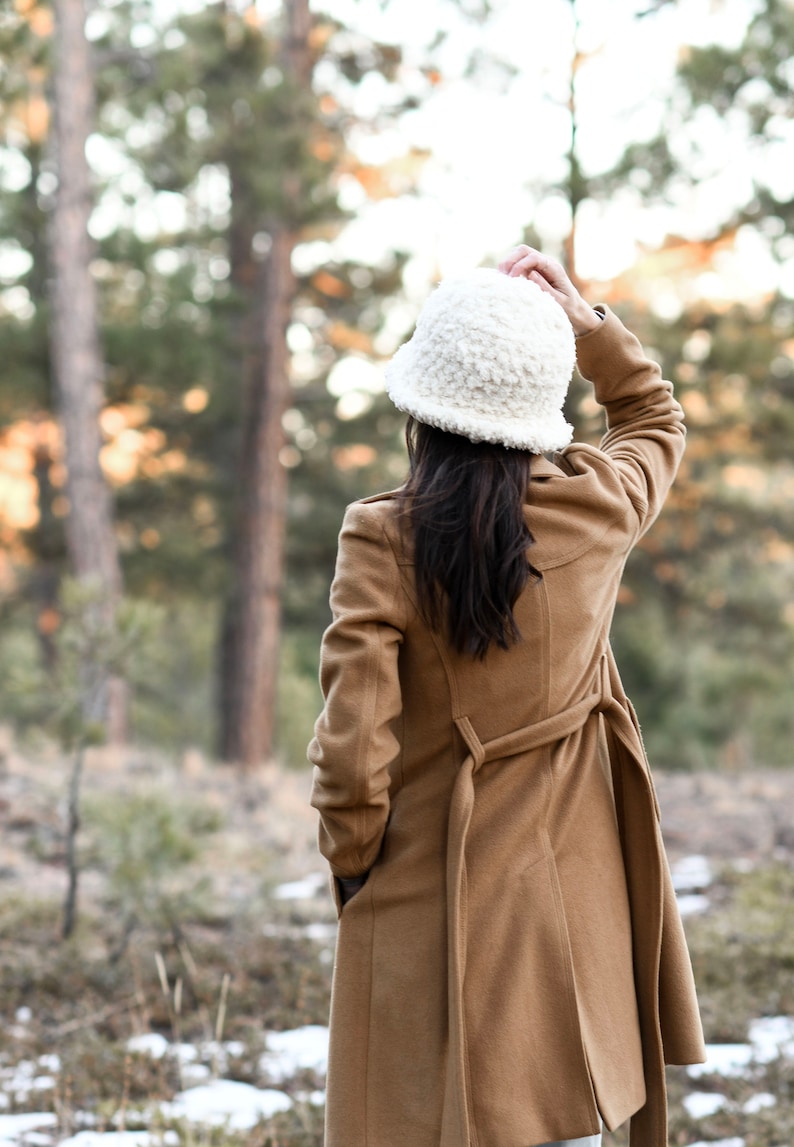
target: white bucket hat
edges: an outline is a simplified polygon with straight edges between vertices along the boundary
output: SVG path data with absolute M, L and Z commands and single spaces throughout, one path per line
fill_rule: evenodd
M 386 368 L 386 389 L 395 406 L 423 423 L 467 437 L 473 442 L 486 441 L 540 453 L 561 449 L 571 441 L 572 429 L 561 413 L 575 361 L 575 338 L 571 324 L 561 306 L 536 284 L 524 278 L 512 278 L 493 269 L 479 269 L 460 277 L 442 281 L 425 303 L 412 338 L 400 348 Z

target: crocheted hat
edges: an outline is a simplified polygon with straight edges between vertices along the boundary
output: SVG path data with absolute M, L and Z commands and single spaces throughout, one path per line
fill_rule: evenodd
M 396 407 L 426 424 L 467 437 L 473 442 L 486 441 L 540 453 L 561 449 L 571 441 L 572 429 L 561 413 L 575 361 L 575 336 L 563 308 L 536 284 L 524 278 L 512 278 L 493 269 L 479 269 L 460 277 L 442 281 L 425 303 L 412 338 L 400 348 L 386 368 L 386 390 Z

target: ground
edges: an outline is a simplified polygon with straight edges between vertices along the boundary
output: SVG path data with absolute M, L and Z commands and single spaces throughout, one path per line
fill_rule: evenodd
M 143 1147 L 161 1142 L 255 1147 L 321 1147 L 328 993 L 336 925 L 323 865 L 315 852 L 315 817 L 308 805 L 309 773 L 271 766 L 247 777 L 190 753 L 176 764 L 143 750 L 88 755 L 83 780 L 77 927 L 68 940 L 60 938 L 66 881 L 64 828 L 69 761 L 52 751 L 21 752 L 7 740 L 0 764 L 0 1147 Z M 667 844 L 693 955 L 707 1034 L 713 1046 L 704 1070 L 671 1069 L 671 1144 L 720 1143 L 732 1147 L 791 1147 L 794 1137 L 794 772 L 657 774 Z M 625 1143 L 621 1132 L 607 1142 Z

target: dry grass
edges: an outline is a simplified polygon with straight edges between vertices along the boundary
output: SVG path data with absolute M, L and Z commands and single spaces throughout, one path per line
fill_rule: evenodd
M 313 845 L 314 821 L 306 806 L 307 778 L 273 769 L 252 781 L 192 760 L 175 772 L 138 758 L 133 768 L 89 770 L 86 825 L 81 840 L 84 874 L 77 931 L 67 943 L 60 940 L 60 902 L 64 881 L 58 819 L 59 777 L 56 762 L 18 762 L 5 779 L 4 878 L 0 878 L 0 1090 L 8 1102 L 5 1111 L 48 1110 L 57 1113 L 59 1137 L 91 1124 L 98 1129 L 144 1128 L 190 1147 L 321 1147 L 323 1111 L 306 1098 L 324 1084 L 309 1071 L 279 1085 L 296 1100 L 292 1109 L 243 1132 L 192 1126 L 157 1115 L 157 1108 L 184 1087 L 183 1068 L 172 1053 L 157 1059 L 128 1050 L 129 1037 L 151 1031 L 205 1048 L 203 1062 L 226 1077 L 266 1088 L 271 1083 L 260 1062 L 268 1032 L 327 1021 L 330 974 L 329 946 L 307 939 L 305 925 L 331 920 L 334 912 L 325 893 L 304 901 L 281 901 L 272 896 L 274 884 L 320 868 Z M 742 874 L 727 862 L 710 892 L 711 911 L 686 921 L 709 1041 L 745 1041 L 750 1020 L 765 1015 L 794 1014 L 794 871 L 787 855 Z M 682 1068 L 670 1070 L 671 1147 L 740 1135 L 748 1147 L 785 1147 L 794 1142 L 794 1061 L 781 1059 L 755 1066 L 742 1078 L 707 1077 L 693 1082 Z M 9 1085 L 10 1066 L 54 1053 L 61 1058 L 53 1086 L 17 1095 Z M 718 1091 L 730 1101 L 725 1109 L 705 1119 L 690 1119 L 680 1102 L 692 1090 Z M 742 1112 L 743 1104 L 761 1091 L 773 1094 L 777 1103 L 752 1115 Z M 221 1066 L 206 1047 L 219 1038 L 240 1044 Z M 143 806 L 149 809 L 145 837 L 138 836 Z M 627 1137 L 620 1131 L 605 1142 L 624 1147 Z

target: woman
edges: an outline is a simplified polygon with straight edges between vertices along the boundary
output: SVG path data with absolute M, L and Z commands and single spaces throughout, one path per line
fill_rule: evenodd
M 354 504 L 346 512 L 331 599 L 334 620 L 323 640 L 321 678 L 326 703 L 308 753 L 316 768 L 312 802 L 320 814 L 320 846 L 331 867 L 340 923 L 332 1002 L 326 1147 L 533 1147 L 538 1144 L 599 1144 L 602 1123 L 611 1130 L 630 1118 L 632 1145 L 667 1147 L 664 1063 L 702 1062 L 704 1051 L 690 967 L 661 840 L 655 796 L 634 713 L 623 691 L 609 647 L 609 629 L 625 557 L 660 509 L 685 445 L 681 409 L 636 340 L 607 308 L 589 308 L 557 262 L 521 245 L 494 271 L 482 270 L 439 286 L 424 307 L 414 334 L 387 369 L 387 386 L 394 403 L 409 414 L 410 475 L 402 489 Z M 606 412 L 608 428 L 599 448 L 571 442 L 561 410 L 575 357 Z

